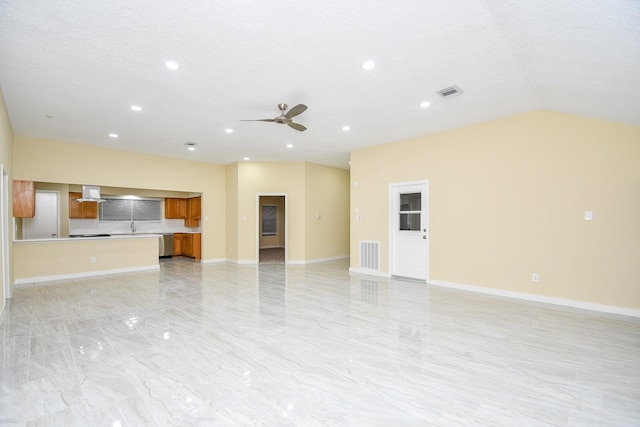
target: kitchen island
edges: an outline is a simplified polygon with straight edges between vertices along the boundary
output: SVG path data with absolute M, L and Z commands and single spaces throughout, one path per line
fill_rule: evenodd
M 133 234 L 131 235 L 120 235 L 66 238 L 23 240 L 17 240 L 13 242 L 14 270 L 14 284 L 21 287 L 34 285 L 39 283 L 57 280 L 147 270 L 159 269 L 159 234 Z

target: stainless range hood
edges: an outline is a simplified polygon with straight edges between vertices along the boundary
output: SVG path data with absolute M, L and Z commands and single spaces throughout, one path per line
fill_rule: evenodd
M 100 193 L 100 186 L 84 185 L 82 187 L 82 197 L 76 200 L 79 202 L 93 202 L 102 203 L 107 201 L 102 199 Z

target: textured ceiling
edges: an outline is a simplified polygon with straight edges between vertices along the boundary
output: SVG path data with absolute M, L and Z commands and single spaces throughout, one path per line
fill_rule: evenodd
M 497 0 L 379 0 L 275 1 L 161 0 L 0 0 L 0 83 L 15 134 L 87 144 L 223 164 L 241 161 L 245 155 L 259 161 L 307 161 L 348 168 L 349 151 L 539 109 L 546 109 L 640 125 L 640 0 L 537 0 L 519 1 Z M 302 102 L 310 108 L 295 120 L 309 128 L 300 133 L 284 125 L 239 120 L 277 117 L 281 101 L 292 106 Z M 465 93 L 443 100 L 435 91 L 457 84 Z M 360 65 L 369 58 L 377 63 L 376 69 L 365 71 Z M 182 66 L 171 72 L 163 64 L 171 58 Z M 198 143 L 195 153 L 185 150 L 187 140 Z M 132 103 L 144 107 L 140 113 L 129 110 Z M 432 103 L 426 110 L 417 106 L 426 99 Z M 108 138 L 111 131 L 120 135 L 117 139 Z

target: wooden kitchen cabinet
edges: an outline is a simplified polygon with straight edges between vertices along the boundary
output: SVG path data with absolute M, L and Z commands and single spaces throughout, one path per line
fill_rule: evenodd
M 182 235 L 182 244 L 183 254 L 184 256 L 193 257 L 193 235 L 187 233 Z
M 174 236 L 174 251 L 173 255 L 175 256 L 179 256 L 183 255 L 182 242 L 182 233 L 175 233 Z
M 78 199 L 82 197 L 82 193 L 78 192 L 69 192 L 69 219 L 93 219 L 98 218 L 98 202 L 77 202 L 77 198 Z
M 165 198 L 165 219 L 187 219 L 187 199 L 173 198 Z
M 197 260 L 201 260 L 201 233 L 194 233 L 192 238 L 192 253 L 193 257 Z
M 13 216 L 21 218 L 30 218 L 35 216 L 35 183 L 31 181 L 13 180 Z
M 174 233 L 174 256 L 185 256 L 194 258 L 197 260 L 201 259 L 201 233 Z
M 201 197 L 194 197 L 187 199 L 187 213 L 185 221 L 185 227 L 199 227 L 199 221 L 201 218 Z

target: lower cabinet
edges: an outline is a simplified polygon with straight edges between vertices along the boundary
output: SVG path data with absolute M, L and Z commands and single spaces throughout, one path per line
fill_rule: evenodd
M 182 242 L 182 234 L 178 233 L 174 233 L 174 251 L 173 255 L 175 256 L 179 256 L 183 255 Z
M 197 260 L 201 259 L 201 233 L 174 233 L 174 256 L 185 256 L 194 258 Z

